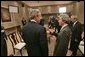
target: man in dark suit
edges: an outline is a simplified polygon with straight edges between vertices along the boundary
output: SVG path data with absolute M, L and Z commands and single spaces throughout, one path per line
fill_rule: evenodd
M 30 14 L 32 19 L 31 20 L 31 21 L 26 24 L 22 29 L 22 37 L 23 39 L 26 43 L 27 53 L 28 51 L 28 56 L 48 56 L 48 47 L 47 38 L 46 31 L 44 27 L 40 25 L 39 24 L 41 17 L 41 16 L 40 12 L 36 10 L 32 10 L 31 14 Z
M 7 37 L 5 33 L 4 28 L 5 27 L 1 26 L 1 56 L 7 56 L 7 44 L 6 43 Z
M 78 20 L 76 15 L 72 15 L 71 18 L 72 23 L 73 21 L 72 34 L 70 47 L 70 49 L 73 53 L 71 54 L 74 56 L 76 56 L 79 44 L 81 40 L 82 27 L 80 22 Z

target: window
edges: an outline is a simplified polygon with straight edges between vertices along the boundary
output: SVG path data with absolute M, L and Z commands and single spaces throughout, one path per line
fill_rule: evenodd
M 60 7 L 59 9 L 59 13 L 65 13 L 66 11 L 66 7 Z

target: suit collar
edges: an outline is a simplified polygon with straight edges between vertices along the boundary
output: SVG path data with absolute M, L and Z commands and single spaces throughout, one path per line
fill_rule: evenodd
M 65 24 L 62 26 L 60 31 L 69 25 L 67 24 Z
M 33 23 L 38 23 L 33 19 L 30 21 Z
M 73 27 L 77 22 L 79 21 L 75 21 L 73 24 Z
M 74 25 L 73 23 L 73 27 L 74 27 L 81 22 L 77 21 Z
M 38 23 L 33 19 L 30 21 L 33 22 Z

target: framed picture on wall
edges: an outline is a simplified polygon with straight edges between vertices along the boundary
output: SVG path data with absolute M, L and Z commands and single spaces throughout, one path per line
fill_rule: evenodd
M 11 20 L 10 14 L 8 8 L 1 7 L 1 18 L 2 22 L 10 22 Z
M 12 13 L 19 13 L 19 9 L 18 6 L 9 5 L 9 12 Z

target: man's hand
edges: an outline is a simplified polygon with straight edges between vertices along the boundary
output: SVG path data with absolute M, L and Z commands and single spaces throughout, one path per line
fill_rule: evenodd
M 56 31 L 53 29 L 49 29 L 50 32 L 53 33 Z

